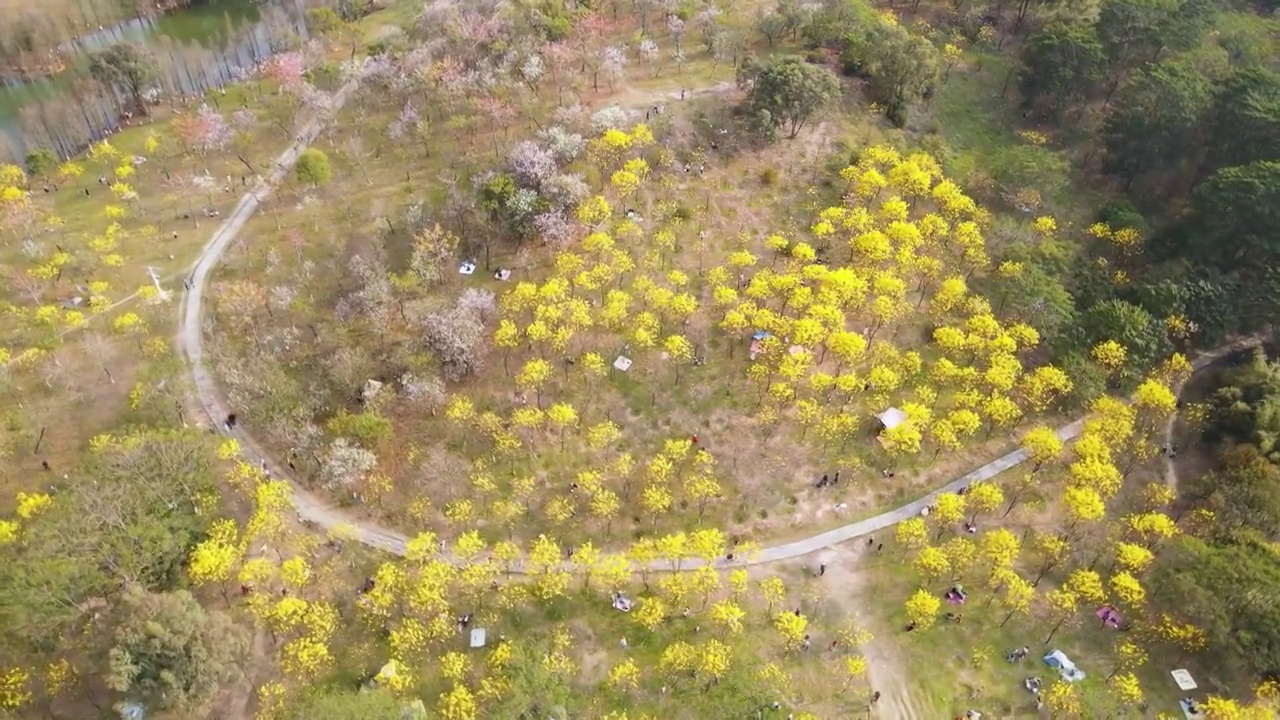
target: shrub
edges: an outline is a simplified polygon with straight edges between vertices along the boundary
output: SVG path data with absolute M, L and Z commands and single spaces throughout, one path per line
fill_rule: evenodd
M 778 178 L 778 174 L 777 169 L 771 166 L 765 168 L 760 172 L 759 179 L 762 185 L 771 186 L 777 182 Z
M 804 59 L 809 63 L 818 64 L 825 64 L 829 58 L 825 51 L 818 49 L 811 49 L 805 51 L 803 54 Z
M 1114 229 L 1127 228 L 1132 228 L 1140 231 L 1144 236 L 1149 234 L 1150 226 L 1145 217 L 1127 200 L 1117 199 L 1107 203 L 1100 208 L 1098 214 L 1099 220 L 1108 224 Z
M 897 102 L 892 102 L 888 104 L 886 111 L 886 116 L 893 126 L 897 128 L 902 128 L 907 125 L 909 117 L 909 108 L 905 103 Z
M 675 221 L 686 222 L 692 219 L 693 213 L 690 208 L 683 204 L 678 204 L 672 209 L 668 218 L 669 221 Z
M 336 436 L 353 438 L 365 447 L 373 447 L 391 437 L 393 430 L 391 422 L 375 411 L 367 410 L 358 414 L 353 414 L 341 409 L 338 414 L 332 417 L 328 422 L 326 426 L 329 431 Z
M 326 34 L 335 30 L 343 25 L 343 18 L 332 9 L 327 7 L 318 7 L 307 10 L 305 16 L 308 29 L 317 34 Z

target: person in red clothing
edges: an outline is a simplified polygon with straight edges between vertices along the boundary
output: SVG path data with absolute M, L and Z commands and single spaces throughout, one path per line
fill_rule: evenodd
M 697 434 L 693 434 L 691 438 L 691 440 L 692 444 L 697 445 L 698 443 L 698 438 Z

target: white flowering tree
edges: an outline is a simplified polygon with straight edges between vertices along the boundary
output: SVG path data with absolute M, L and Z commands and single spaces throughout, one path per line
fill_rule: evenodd
M 554 176 L 559 171 L 556 156 L 547 148 L 536 142 L 526 140 L 516 144 L 508 155 L 508 166 L 515 180 L 520 186 L 539 190 L 545 181 Z
M 575 160 L 585 148 L 586 142 L 582 135 L 571 132 L 560 126 L 554 125 L 548 127 L 539 133 L 539 138 L 560 164 L 568 164 Z
M 440 361 L 446 380 L 457 382 L 483 368 L 486 349 L 484 319 L 493 312 L 485 309 L 494 307 L 492 294 L 488 293 L 487 303 L 484 298 L 465 294 L 453 308 L 427 316 L 423 328 L 425 342 L 436 354 Z
M 615 82 L 623 78 L 628 62 L 627 52 L 624 46 L 611 45 L 604 48 L 601 68 L 609 82 L 611 92 L 615 89 Z
M 349 490 L 365 479 L 377 464 L 377 456 L 371 451 L 354 444 L 345 437 L 339 437 L 330 442 L 322 454 L 320 466 L 320 477 L 327 489 L 334 490 Z

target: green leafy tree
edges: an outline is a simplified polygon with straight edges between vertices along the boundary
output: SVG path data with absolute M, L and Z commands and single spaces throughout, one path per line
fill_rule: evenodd
M 328 157 L 323 151 L 313 148 L 308 148 L 299 155 L 295 168 L 295 174 L 300 181 L 316 187 L 326 183 L 332 178 L 332 168 Z
M 1170 349 L 1164 325 L 1143 308 L 1123 300 L 1113 299 L 1097 303 L 1081 316 L 1079 324 L 1075 329 L 1076 338 L 1083 340 L 1080 347 L 1091 347 L 1110 340 L 1119 343 L 1126 350 L 1126 360 L 1121 372 L 1124 376 L 1133 377 L 1162 357 L 1166 356 Z
M 1137 74 L 1122 89 L 1104 123 L 1103 136 L 1107 153 L 1105 167 L 1131 183 L 1141 175 L 1154 172 L 1167 177 L 1185 155 L 1186 148 L 1195 146 L 1202 118 L 1210 106 L 1212 95 L 1211 80 L 1189 62 L 1166 61 L 1148 67 Z
M 518 190 L 515 180 L 509 173 L 499 173 L 494 175 L 479 188 L 479 206 L 495 221 L 503 221 L 510 202 Z
M 404 714 L 403 703 L 388 691 L 377 689 L 354 692 L 332 689 L 327 689 L 304 697 L 290 708 L 288 718 L 292 720 L 407 720 L 413 716 Z
M 1275 265 L 1280 258 L 1280 236 L 1274 230 L 1280 226 L 1280 161 L 1260 161 L 1241 166 L 1225 168 L 1217 172 L 1197 188 L 1192 197 L 1190 215 L 1179 233 L 1197 258 L 1228 270 L 1245 265 L 1259 267 Z
M 1208 154 L 1208 170 L 1213 170 L 1260 160 L 1280 161 L 1280 72 L 1262 66 L 1246 66 L 1231 74 L 1217 92 L 1213 105 L 1214 111 L 1209 122 L 1208 143 L 1212 150 Z
M 1196 502 L 1197 506 L 1212 511 L 1214 519 L 1213 533 L 1226 537 L 1247 530 L 1255 531 L 1270 539 L 1280 538 L 1280 471 L 1252 446 L 1247 444 L 1234 447 L 1224 453 L 1220 470 L 1188 480 L 1184 497 Z
M 1148 62 L 1155 62 L 1164 50 L 1179 51 L 1190 49 L 1198 44 L 1209 27 L 1213 13 L 1213 4 L 1208 0 L 1106 0 L 1101 6 L 1096 27 L 1107 55 L 1112 82 L 1107 100 L 1132 69 Z
M 321 35 L 330 33 L 344 25 L 343 19 L 336 11 L 328 7 L 309 8 L 305 14 L 307 27 L 311 32 Z
M 771 58 L 765 62 L 754 60 L 745 63 L 738 71 L 738 83 L 748 89 L 747 103 L 753 114 L 766 113 L 775 127 L 784 128 L 790 138 L 794 138 L 814 115 L 836 100 L 840 91 L 839 79 L 826 68 L 808 63 L 799 56 L 785 55 Z
M 512 653 L 504 672 L 509 684 L 501 698 L 492 703 L 485 703 L 486 717 L 518 718 L 523 715 L 527 717 L 544 713 L 548 707 L 566 706 L 572 697 L 571 681 L 577 680 L 576 676 L 559 671 L 557 665 L 547 661 L 551 648 L 550 644 L 531 639 L 510 642 Z
M 1148 586 L 1153 590 L 1153 600 L 1178 611 L 1184 617 L 1191 618 L 1206 632 L 1208 655 L 1222 663 L 1243 663 L 1261 676 L 1280 672 L 1280 604 L 1258 600 L 1280 594 L 1280 565 L 1270 544 L 1241 537 L 1235 543 L 1219 545 L 1210 544 L 1193 537 L 1182 536 L 1162 548 Z
M 897 25 L 888 25 L 865 67 L 871 76 L 871 87 L 873 94 L 887 103 L 889 118 L 899 124 L 904 121 L 907 108 L 933 91 L 937 85 L 941 70 L 940 54 L 936 47 L 925 37 L 911 33 L 904 27 Z
M 375 447 L 392 436 L 393 430 L 391 422 L 375 410 L 368 409 L 358 414 L 353 414 L 343 408 L 325 424 L 327 429 L 336 436 L 344 436 L 354 438 L 366 447 Z
M 900 126 L 905 123 L 907 108 L 936 88 L 941 72 L 941 60 L 939 51 L 926 37 L 912 33 L 900 25 L 876 21 L 868 27 L 848 35 L 841 57 L 846 71 L 869 78 L 873 98 L 886 104 L 888 117 Z
M 143 115 L 149 115 L 149 109 L 142 95 L 148 84 L 152 82 L 156 75 L 156 64 L 152 55 L 144 46 L 134 43 L 120 43 L 93 53 L 89 58 L 89 69 L 93 78 L 103 85 L 128 96 L 132 101 L 135 111 Z
M 765 39 L 771 49 L 777 40 L 788 30 L 787 19 L 779 12 L 765 11 L 760 13 L 757 19 L 756 28 Z
M 1056 118 L 1073 106 L 1083 108 L 1088 96 L 1102 79 L 1106 66 L 1106 55 L 1094 25 L 1079 23 L 1053 22 L 1029 37 L 1022 48 L 1019 84 L 1025 103 Z
M 1058 276 L 1031 262 L 1026 262 L 1008 277 L 999 279 L 1000 309 L 1014 319 L 1025 323 L 1036 329 L 1044 337 L 1057 337 L 1063 329 L 1070 326 L 1075 316 L 1075 301 Z
M 141 699 L 154 708 L 196 708 L 209 699 L 220 685 L 238 674 L 247 649 L 246 632 L 221 613 L 205 611 L 187 591 L 151 593 L 135 585 L 127 586 L 118 603 L 113 643 L 109 652 L 106 680 L 114 690 Z
M 136 583 L 150 588 L 174 587 L 181 579 L 188 552 L 205 533 L 209 518 L 197 515 L 198 498 L 216 490 L 200 432 L 151 431 L 127 435 L 96 450 L 48 510 L 22 527 L 22 543 L 0 546 L 0 647 L 17 648 L 43 645 L 47 639 L 69 633 L 94 611 L 90 599 L 111 596 L 123 585 Z
M 56 153 L 48 148 L 42 147 L 32 151 L 25 157 L 25 163 L 28 170 L 33 177 L 46 177 L 56 169 L 59 163 L 59 159 Z

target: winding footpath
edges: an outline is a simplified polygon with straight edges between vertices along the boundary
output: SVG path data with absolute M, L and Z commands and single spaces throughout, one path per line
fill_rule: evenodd
M 329 110 L 313 119 L 300 130 L 295 140 L 276 160 L 270 173 L 249 192 L 245 194 L 203 247 L 192 268 L 189 287 L 180 306 L 180 322 L 176 341 L 178 349 L 188 362 L 198 400 L 209 416 L 213 427 L 221 427 L 229 412 L 219 395 L 216 381 L 205 364 L 203 340 L 203 302 L 210 275 L 227 249 L 260 206 L 292 170 L 302 152 L 317 138 L 327 124 L 341 109 L 358 85 L 358 80 L 353 80 L 335 92 Z M 275 477 L 287 478 L 293 488 L 292 502 L 300 521 L 327 529 L 349 525 L 356 527 L 359 542 L 401 555 L 404 551 L 406 537 L 401 534 L 355 520 L 311 493 L 267 456 L 259 444 L 238 425 L 229 434 L 239 442 L 247 460 L 268 468 Z
M 240 422 L 230 431 L 222 424 L 230 412 L 219 395 L 216 381 L 205 363 L 203 340 L 203 302 L 209 278 L 227 248 L 236 240 L 246 223 L 292 169 L 301 153 L 314 141 L 356 88 L 355 80 L 336 92 L 330 110 L 305 125 L 292 145 L 278 157 L 269 175 L 241 199 L 208 241 L 193 265 L 190 288 L 181 302 L 177 346 L 188 361 L 196 395 L 215 428 L 237 440 L 247 461 L 266 467 L 274 477 L 286 479 L 292 487 L 291 501 L 300 523 L 325 530 L 343 527 L 364 545 L 403 556 L 408 538 L 403 534 L 352 515 L 310 492 L 287 470 L 270 458 Z M 795 541 L 763 548 L 750 557 L 728 562 L 722 557 L 713 563 L 717 566 L 759 565 L 798 558 L 862 536 L 876 533 L 917 515 L 941 495 L 996 476 L 1026 461 L 1029 454 L 1020 448 L 998 458 L 912 502 L 892 510 Z M 1222 346 L 1197 358 L 1192 367 L 1197 370 L 1230 353 L 1260 344 L 1259 338 L 1250 338 Z M 1083 418 L 1058 428 L 1056 435 L 1065 442 L 1079 436 L 1085 423 Z M 1171 461 L 1165 473 L 1171 485 L 1177 482 Z M 702 562 L 692 558 L 679 566 L 683 569 L 698 567 Z M 1167 443 L 1173 429 L 1172 417 L 1165 429 Z M 654 570 L 670 569 L 666 562 L 653 565 Z

